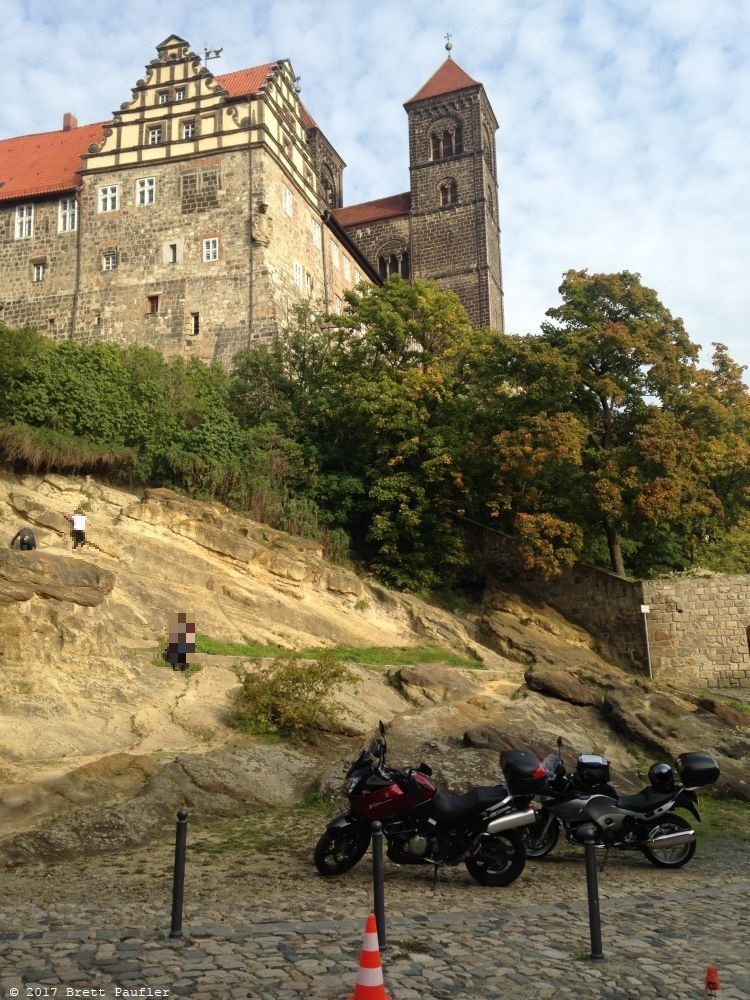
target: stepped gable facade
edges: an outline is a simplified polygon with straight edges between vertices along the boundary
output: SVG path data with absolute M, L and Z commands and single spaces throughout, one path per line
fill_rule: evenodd
M 407 105 L 412 192 L 344 208 L 343 161 L 302 102 L 297 79 L 289 59 L 215 76 L 176 34 L 163 41 L 131 95 L 107 122 L 81 126 L 67 113 L 60 131 L 0 140 L 0 323 L 33 328 L 53 338 L 152 346 L 168 356 L 181 355 L 229 364 L 236 351 L 268 338 L 284 326 L 294 306 L 306 301 L 329 313 L 343 309 L 345 291 L 361 282 L 377 283 L 392 273 L 429 278 L 458 293 L 474 324 L 503 328 L 494 136 L 497 125 L 482 88 L 449 59 Z

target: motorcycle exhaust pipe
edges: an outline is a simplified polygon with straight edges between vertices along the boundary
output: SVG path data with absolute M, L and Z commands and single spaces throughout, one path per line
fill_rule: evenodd
M 651 848 L 660 848 L 673 847 L 692 842 L 696 840 L 696 832 L 692 829 L 660 835 L 646 841 L 646 847 Z
M 493 820 L 487 825 L 487 833 L 493 834 L 534 823 L 536 819 L 536 815 L 533 809 L 511 813 Z

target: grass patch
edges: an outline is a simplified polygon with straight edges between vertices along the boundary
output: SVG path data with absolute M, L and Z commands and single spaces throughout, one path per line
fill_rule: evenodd
M 246 817 L 227 819 L 203 829 L 190 849 L 207 856 L 236 855 L 251 856 L 253 852 L 279 857 L 291 854 L 301 858 L 308 858 L 314 845 L 322 834 L 332 813 L 331 808 L 317 792 L 311 791 L 299 802 L 291 806 L 254 812 Z M 283 837 L 278 836 L 280 829 L 284 831 Z
M 331 655 L 336 662 L 347 661 L 369 666 L 422 664 L 438 662 L 452 666 L 475 669 L 482 669 L 484 665 L 480 659 L 462 656 L 438 645 L 428 645 L 396 647 L 368 647 L 338 646 L 331 648 L 313 647 L 297 652 L 275 645 L 249 641 L 238 643 L 221 642 L 199 632 L 196 636 L 196 652 L 211 655 L 243 656 L 253 658 L 293 655 L 298 659 L 315 660 L 325 653 Z
M 701 839 L 709 840 L 713 838 L 729 838 L 745 842 L 750 842 L 750 803 L 745 803 L 735 800 L 706 795 L 702 795 L 699 799 L 698 808 L 703 822 L 695 825 Z

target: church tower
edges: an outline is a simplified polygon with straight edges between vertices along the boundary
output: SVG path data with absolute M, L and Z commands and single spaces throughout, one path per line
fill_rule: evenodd
M 482 85 L 468 76 L 450 56 L 404 107 L 408 114 L 410 178 L 410 272 L 457 293 L 475 326 L 504 330 L 495 133 L 499 127 Z

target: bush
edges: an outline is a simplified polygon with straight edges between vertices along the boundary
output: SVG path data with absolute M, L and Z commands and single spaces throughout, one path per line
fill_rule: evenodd
M 318 730 L 337 726 L 336 718 L 344 709 L 344 705 L 335 696 L 346 687 L 357 687 L 357 678 L 329 651 L 324 651 L 314 662 L 302 661 L 292 655 L 275 658 L 270 665 L 256 664 L 256 671 L 246 675 L 237 696 L 231 717 L 232 724 L 241 731 L 259 734 L 276 734 L 289 738 L 295 742 L 313 742 Z

